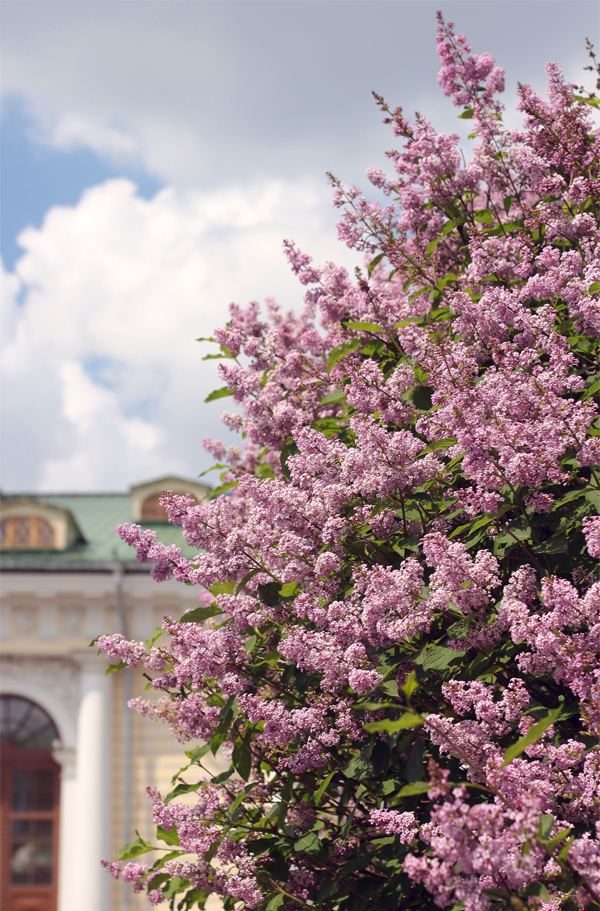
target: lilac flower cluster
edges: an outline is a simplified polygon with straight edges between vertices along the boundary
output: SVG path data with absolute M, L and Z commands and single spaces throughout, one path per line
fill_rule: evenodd
M 383 907 L 436 905 L 486 911 L 507 903 L 518 911 L 587 908 L 600 899 L 600 581 L 600 433 L 597 354 L 600 335 L 600 140 L 589 113 L 599 100 L 576 93 L 554 66 L 549 67 L 548 102 L 521 86 L 522 131 L 507 131 L 502 124 L 503 71 L 488 54 L 478 54 L 440 18 L 441 88 L 474 124 L 476 146 L 464 165 L 456 136 L 439 135 L 421 115 L 413 123 L 378 100 L 402 147 L 389 154 L 394 176 L 370 168 L 369 181 L 389 198 L 384 206 L 333 179 L 341 240 L 367 255 L 366 274 L 316 264 L 290 241 L 285 255 L 306 292 L 300 315 L 269 301 L 264 321 L 256 304 L 232 307 L 230 322 L 214 333 L 223 357 L 220 374 L 239 411 L 223 413 L 223 422 L 245 437 L 239 448 L 208 440 L 205 447 L 220 461 L 225 494 L 203 503 L 167 493 L 161 502 L 197 556 L 190 560 L 137 525 L 119 525 L 118 532 L 160 581 L 171 577 L 198 586 L 205 624 L 164 619 L 169 646 L 149 648 L 115 634 L 97 640 L 111 661 L 151 670 L 158 701 L 134 699 L 131 708 L 168 723 L 177 739 L 205 742 L 187 754 L 200 780 L 179 782 L 171 796 L 151 792 L 158 831 L 177 832 L 178 848 L 155 867 L 201 908 L 211 892 L 247 908 L 348 907 L 366 895 Z M 201 760 L 209 748 L 231 760 L 229 771 L 211 780 Z M 139 863 L 122 869 L 137 890 L 152 877 Z M 198 792 L 195 805 L 177 803 L 177 786 Z M 161 903 L 163 891 L 150 889 L 150 902 Z

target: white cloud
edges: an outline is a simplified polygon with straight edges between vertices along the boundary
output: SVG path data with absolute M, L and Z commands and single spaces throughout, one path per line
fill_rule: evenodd
M 3 91 L 23 99 L 41 139 L 61 149 L 84 147 L 118 161 L 126 159 L 178 187 L 227 185 L 233 175 L 248 181 L 267 176 L 318 175 L 332 169 L 347 182 L 362 179 L 366 166 L 383 164 L 382 149 L 394 142 L 371 98 L 371 89 L 383 94 L 391 105 L 401 104 L 409 114 L 417 107 L 427 114 L 441 94 L 436 79 L 439 63 L 435 47 L 435 2 L 221 2 L 174 3 L 164 0 L 153 2 L 4 2 L 3 6 Z M 575 0 L 469 3 L 446 0 L 444 11 L 466 33 L 476 52 L 490 51 L 506 69 L 510 97 L 518 79 L 544 88 L 544 62 L 552 58 L 577 80 L 585 60 L 584 37 L 598 33 L 599 5 Z M 456 113 L 447 100 L 435 122 L 439 130 L 455 130 Z
M 5 277 L 6 294 L 3 363 L 4 406 L 5 487 L 33 486 L 46 489 L 112 489 L 162 472 L 183 471 L 193 476 L 211 463 L 200 447 L 203 437 L 223 435 L 218 419 L 223 403 L 201 404 L 209 391 L 219 384 L 214 362 L 202 363 L 204 351 L 193 339 L 208 335 L 227 319 L 229 301 L 244 302 L 274 294 L 285 307 L 300 305 L 303 290 L 289 271 L 281 251 L 281 240 L 290 235 L 318 259 L 350 260 L 336 240 L 327 206 L 329 194 L 308 182 L 293 185 L 278 181 L 205 193 L 163 189 L 151 201 L 138 197 L 130 180 L 116 179 L 87 190 L 76 207 L 52 207 L 40 229 L 27 228 L 18 239 L 25 249 L 12 274 Z
M 116 180 L 88 189 L 75 207 L 50 209 L 40 230 L 26 229 L 19 238 L 25 249 L 12 275 L 4 276 L 4 484 L 7 488 L 108 489 L 166 471 L 197 472 L 209 464 L 200 447 L 202 437 L 222 434 L 218 421 L 221 403 L 201 405 L 206 393 L 219 384 L 213 362 L 203 363 L 195 337 L 208 334 L 227 318 L 227 304 L 274 294 L 286 305 L 298 305 L 302 293 L 281 255 L 281 239 L 291 236 L 318 260 L 349 261 L 349 254 L 336 243 L 329 193 L 322 176 L 330 168 L 346 183 L 361 182 L 367 165 L 389 166 L 382 151 L 395 143 L 369 96 L 372 88 L 410 113 L 418 107 L 442 130 L 457 130 L 456 112 L 435 83 L 439 65 L 434 38 L 436 2 L 213 3 L 131 2 L 9 2 L 3 4 L 3 91 L 19 99 L 31 117 L 34 139 L 62 150 L 86 148 L 114 161 L 133 163 L 169 185 L 152 200 L 139 199 L 131 182 Z M 443 7 L 479 52 L 488 49 L 507 70 L 509 117 L 514 119 L 514 86 L 517 79 L 544 87 L 544 62 L 555 58 L 573 79 L 584 60 L 583 35 L 597 32 L 599 5 L 585 2 L 447 2 Z
M 101 156 L 116 161 L 139 164 L 139 141 L 128 129 L 70 113 L 62 113 L 49 123 L 45 124 L 41 122 L 40 139 L 50 145 L 63 151 L 70 151 L 81 147 L 91 149 Z

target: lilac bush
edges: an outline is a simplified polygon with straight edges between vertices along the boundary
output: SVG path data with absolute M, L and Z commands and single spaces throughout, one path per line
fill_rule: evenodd
M 119 533 L 160 581 L 171 577 L 200 587 L 200 606 L 144 644 L 109 635 L 97 642 L 117 666 L 143 666 L 161 697 L 131 707 L 169 723 L 179 741 L 198 740 L 166 796 L 150 790 L 158 840 L 131 842 L 109 869 L 173 908 L 203 907 L 210 894 L 221 895 L 225 908 L 422 909 L 438 906 L 467 911 L 591 908 L 600 901 L 600 663 L 598 339 L 600 335 L 600 140 L 592 119 L 598 98 L 566 83 L 555 65 L 548 65 L 548 100 L 520 85 L 521 131 L 506 130 L 502 121 L 503 71 L 489 54 L 478 54 L 439 16 L 440 88 L 472 123 L 473 154 L 465 163 L 456 135 L 440 135 L 421 114 L 412 122 L 376 98 L 401 147 L 389 154 L 391 173 L 370 169 L 371 194 L 333 182 L 342 241 L 365 254 L 366 267 L 354 276 L 330 263 L 320 268 L 291 242 L 284 245 L 291 267 L 307 291 L 300 316 L 269 303 L 263 319 L 256 305 L 232 308 L 229 324 L 216 332 L 224 387 L 209 398 L 231 395 L 236 409 L 222 419 L 244 437 L 240 449 L 208 440 L 223 481 L 207 503 L 167 494 L 163 504 L 198 556 L 191 560 L 136 525 L 120 526 Z M 209 751 L 224 757 L 227 771 L 212 777 L 202 763 Z M 152 851 L 152 866 L 130 861 Z

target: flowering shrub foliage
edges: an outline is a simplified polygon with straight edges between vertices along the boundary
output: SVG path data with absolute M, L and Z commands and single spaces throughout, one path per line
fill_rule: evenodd
M 151 791 L 158 842 L 133 841 L 109 869 L 173 908 L 203 907 L 210 893 L 222 896 L 225 908 L 418 909 L 572 909 L 596 906 L 600 898 L 600 662 L 598 340 L 600 333 L 600 139 L 591 122 L 596 97 L 581 94 L 550 64 L 547 102 L 525 85 L 519 88 L 523 130 L 506 131 L 498 98 L 505 77 L 488 54 L 477 55 L 439 18 L 440 87 L 473 123 L 471 160 L 463 163 L 457 136 L 440 135 L 420 114 L 412 124 L 378 100 L 402 148 L 389 154 L 392 176 L 372 168 L 369 181 L 389 198 L 385 206 L 333 180 L 341 240 L 366 254 L 367 269 L 353 278 L 332 263 L 319 268 L 290 242 L 285 247 L 292 268 L 307 291 L 299 317 L 270 303 L 265 322 L 254 305 L 232 308 L 231 321 L 216 333 L 225 386 L 211 397 L 231 394 L 240 411 L 223 415 L 224 424 L 244 432 L 244 451 L 208 441 L 224 475 L 212 501 L 199 504 L 184 496 L 165 495 L 163 503 L 199 556 L 190 561 L 136 525 L 118 528 L 159 581 L 171 577 L 202 587 L 200 608 L 162 625 L 169 644 L 128 642 L 116 634 L 98 641 L 112 661 L 149 670 L 159 701 L 134 700 L 133 709 L 167 721 L 180 741 L 198 739 L 167 796 Z M 209 750 L 227 757 L 229 769 L 212 778 L 202 764 Z M 151 867 L 131 859 L 151 850 L 159 853 Z M 195 791 L 196 802 L 177 800 Z

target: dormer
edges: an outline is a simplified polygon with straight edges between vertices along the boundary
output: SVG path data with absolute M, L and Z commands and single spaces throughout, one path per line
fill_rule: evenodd
M 137 523 L 149 524 L 166 523 L 168 520 L 166 511 L 159 501 L 165 491 L 170 490 L 176 494 L 187 494 L 195 498 L 198 503 L 207 498 L 211 488 L 205 485 L 179 477 L 168 476 L 129 488 L 132 502 L 133 521 Z
M 84 540 L 81 531 L 72 515 L 69 511 L 30 497 L 23 496 L 2 498 L 0 505 L 0 546 L 1 550 L 38 551 L 59 551 L 68 549 L 75 542 Z

